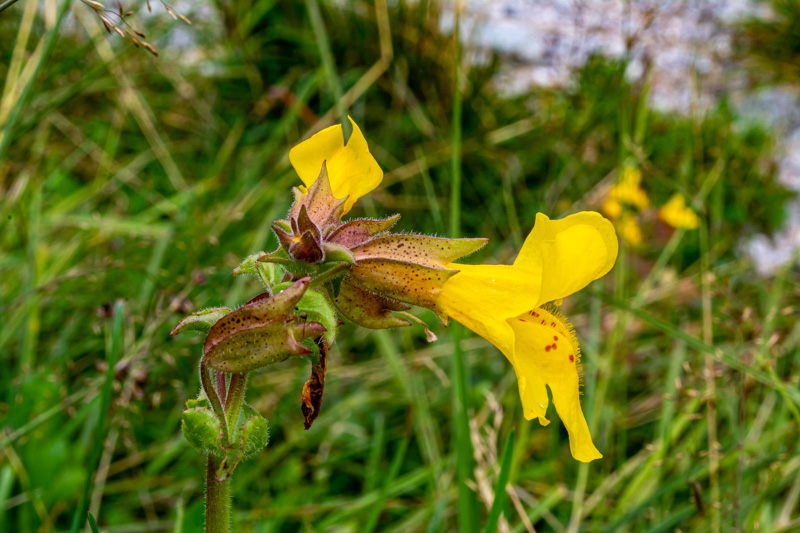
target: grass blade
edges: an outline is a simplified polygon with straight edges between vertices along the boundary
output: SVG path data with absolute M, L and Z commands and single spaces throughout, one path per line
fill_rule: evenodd
M 106 359 L 106 375 L 101 395 L 100 409 L 94 434 L 94 442 L 87 469 L 86 479 L 79 503 L 74 515 L 70 531 L 76 533 L 79 529 L 82 518 L 87 511 L 89 494 L 93 483 L 95 470 L 100 459 L 105 435 L 105 421 L 110 403 L 114 378 L 114 367 L 122 351 L 123 337 L 123 319 L 124 305 L 123 301 L 117 301 L 114 307 L 113 320 L 111 334 L 111 348 Z
M 607 303 L 613 306 L 628 312 L 644 321 L 653 327 L 670 334 L 674 337 L 683 341 L 689 346 L 700 351 L 711 355 L 735 370 L 741 372 L 766 385 L 775 386 L 788 402 L 800 403 L 800 390 L 778 380 L 776 376 L 771 377 L 766 373 L 751 367 L 720 348 L 711 346 L 699 339 L 682 331 L 671 324 L 656 317 L 644 310 L 632 307 L 613 297 L 603 294 L 596 295 Z
M 487 521 L 485 531 L 487 533 L 496 533 L 499 519 L 505 505 L 506 493 L 505 489 L 508 482 L 511 466 L 514 448 L 515 431 L 512 429 L 505 446 L 502 458 L 501 468 L 495 490 L 495 497 Z
M 466 385 L 468 381 L 466 367 L 460 345 L 462 334 L 461 326 L 453 323 L 451 337 L 453 341 L 452 381 L 453 405 L 453 414 L 455 423 L 458 487 L 458 515 L 459 531 L 469 533 L 475 530 L 476 518 L 476 504 L 474 494 L 466 482 L 472 478 L 473 464 L 473 453 L 470 433 Z M 455 50 L 454 73 L 454 88 L 452 118 L 452 134 L 450 210 L 450 237 L 459 238 L 461 226 L 461 212 L 460 208 L 461 198 L 462 100 L 460 83 L 461 73 L 461 47 L 459 31 L 461 3 L 458 2 L 455 9 L 454 44 Z
M 99 530 L 96 522 L 91 512 L 87 512 L 88 520 L 89 525 L 92 533 L 99 533 Z

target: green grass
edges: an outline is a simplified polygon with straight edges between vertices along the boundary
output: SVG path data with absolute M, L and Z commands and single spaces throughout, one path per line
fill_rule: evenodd
M 549 428 L 523 419 L 513 369 L 494 347 L 457 326 L 445 330 L 430 312 L 419 312 L 440 338 L 428 345 L 421 327 L 379 333 L 344 325 L 330 356 L 322 413 L 310 431 L 303 430 L 299 396 L 309 368 L 291 361 L 252 376 L 246 399 L 270 420 L 271 444 L 257 457 L 239 466 L 232 481 L 236 531 L 457 531 L 470 512 L 477 532 L 498 516 L 498 531 L 647 531 L 798 531 L 800 377 L 797 267 L 762 280 L 737 251 L 743 238 L 780 227 L 789 195 L 776 181 L 772 133 L 744 124 L 726 102 L 697 118 L 659 114 L 646 107 L 647 86 L 625 82 L 623 64 L 594 57 L 567 91 L 538 90 L 501 98 L 491 80 L 503 60 L 457 67 L 454 36 L 438 34 L 438 2 L 401 3 L 251 2 L 241 0 L 217 5 L 210 21 L 174 22 L 153 2 L 154 17 L 134 19 L 161 54 L 158 59 L 105 32 L 85 5 L 74 1 L 58 34 L 45 23 L 58 14 L 21 1 L 0 13 L 0 63 L 0 79 L 17 87 L 0 95 L 3 139 L 0 155 L 0 531 L 68 531 L 74 516 L 87 516 L 79 504 L 88 479 L 87 507 L 101 531 L 199 531 L 202 526 L 204 461 L 179 436 L 179 418 L 184 402 L 197 394 L 201 337 L 168 338 L 169 331 L 186 312 L 203 307 L 240 304 L 258 293 L 257 281 L 229 276 L 243 256 L 277 246 L 269 224 L 287 212 L 296 178 L 287 160 L 288 149 L 312 131 L 350 114 L 361 127 L 386 175 L 382 187 L 355 206 L 352 216 L 402 215 L 399 230 L 491 238 L 469 261 L 510 263 L 540 210 L 555 218 L 583 209 L 597 210 L 623 164 L 638 166 L 654 207 L 681 190 L 704 220 L 700 230 L 671 233 L 650 210 L 641 217 L 644 244 L 624 248 L 613 272 L 563 304 L 581 339 L 585 364 L 584 410 L 603 459 L 584 466 L 570 458 L 566 432 L 553 411 Z M 463 417 L 454 416 L 456 346 L 464 360 Z M 198 40 L 187 50 L 170 45 L 167 36 L 179 25 Z M 23 78 L 30 53 L 53 46 L 28 82 Z M 492 509 L 504 476 L 513 490 Z M 478 491 L 459 489 L 459 475 L 473 479 Z

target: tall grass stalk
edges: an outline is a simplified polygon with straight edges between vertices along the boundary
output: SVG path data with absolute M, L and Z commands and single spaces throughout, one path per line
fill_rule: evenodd
M 453 346 L 453 356 L 451 373 L 457 461 L 458 489 L 458 517 L 460 531 L 467 533 L 474 531 L 477 523 L 477 509 L 475 495 L 468 485 L 473 478 L 473 452 L 469 423 L 467 385 L 469 372 L 461 349 L 462 329 L 460 325 L 453 323 L 450 327 Z M 452 126 L 451 143 L 450 237 L 455 238 L 459 237 L 461 232 L 461 182 L 462 176 L 461 161 L 462 139 L 462 89 L 461 85 L 462 69 L 461 45 L 459 32 L 461 5 L 460 0 L 455 5 L 455 18 L 453 38 L 454 53 Z

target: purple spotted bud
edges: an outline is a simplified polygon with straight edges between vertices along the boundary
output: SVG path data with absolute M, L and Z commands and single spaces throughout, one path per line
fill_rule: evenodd
M 326 330 L 320 323 L 306 320 L 304 316 L 296 314 L 295 308 L 308 288 L 311 278 L 303 278 L 271 297 L 266 293 L 256 297 L 241 307 L 225 315 L 212 326 L 205 340 L 203 360 L 209 368 L 225 372 L 245 372 L 283 361 L 293 355 L 308 355 L 313 352 L 301 344 L 304 339 L 320 337 Z

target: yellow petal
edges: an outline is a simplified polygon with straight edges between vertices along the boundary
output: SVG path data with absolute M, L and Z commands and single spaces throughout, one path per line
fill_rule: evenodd
M 329 175 L 332 179 L 330 172 L 330 160 L 334 158 L 337 153 L 344 148 L 344 143 L 341 123 L 321 131 L 292 148 L 289 153 L 290 162 L 306 187 L 310 187 L 317 179 L 321 171 L 322 163 L 327 160 Z
M 441 301 L 448 315 L 493 344 L 513 363 L 514 359 L 514 335 L 506 319 L 525 312 L 534 307 L 539 298 L 541 267 L 536 265 L 525 267 L 515 267 L 504 265 L 473 265 L 449 264 L 446 268 L 460 270 L 445 283 L 441 296 Z
M 622 206 L 616 198 L 609 197 L 604 203 L 602 207 L 602 211 L 609 217 L 613 219 L 619 218 L 622 212 Z
M 536 416 L 542 419 L 547 408 L 547 395 L 544 385 L 549 386 L 558 415 L 569 433 L 570 450 L 575 459 L 586 463 L 602 456 L 594 445 L 580 405 L 580 349 L 571 327 L 560 314 L 540 308 L 507 320 L 515 334 L 515 358 L 514 365 L 518 380 L 525 417 L 531 419 Z
M 700 222 L 699 218 L 692 209 L 687 206 L 684 196 L 679 193 L 675 193 L 670 199 L 659 211 L 659 217 L 666 223 L 674 228 L 689 229 L 696 229 Z
M 354 129 L 346 145 L 343 140 L 342 125 L 335 125 L 323 130 L 291 149 L 289 155 L 290 161 L 305 185 L 310 186 L 318 177 L 323 161 L 327 162 L 328 175 L 334 197 L 340 199 L 347 197 L 344 207 L 344 214 L 348 212 L 356 201 L 376 188 L 382 181 L 383 171 L 369 151 L 367 143 L 362 132 L 352 118 L 348 117 Z
M 641 244 L 643 240 L 642 232 L 638 222 L 635 216 L 629 214 L 624 216 L 620 222 L 620 233 L 623 239 L 632 246 L 637 246 Z
M 642 210 L 646 209 L 649 205 L 649 199 L 646 192 L 640 187 L 641 179 L 641 173 L 638 168 L 626 166 L 623 169 L 620 179 L 611 189 L 609 193 L 609 199 L 630 205 Z
M 525 242 L 514 264 L 515 267 L 527 267 L 531 265 L 542 265 L 541 294 L 536 306 L 571 295 L 605 274 L 612 268 L 618 254 L 618 242 L 612 223 L 597 212 L 581 212 L 558 220 L 551 220 L 544 214 L 538 212 L 535 225 Z
M 356 201 L 376 188 L 381 182 L 383 178 L 383 171 L 369 151 L 367 143 L 360 129 L 352 119 L 348 116 L 353 128 L 353 132 L 346 146 L 340 151 L 328 163 L 328 169 L 333 194 L 337 198 L 348 198 L 344 206 L 344 213 L 348 212 Z

